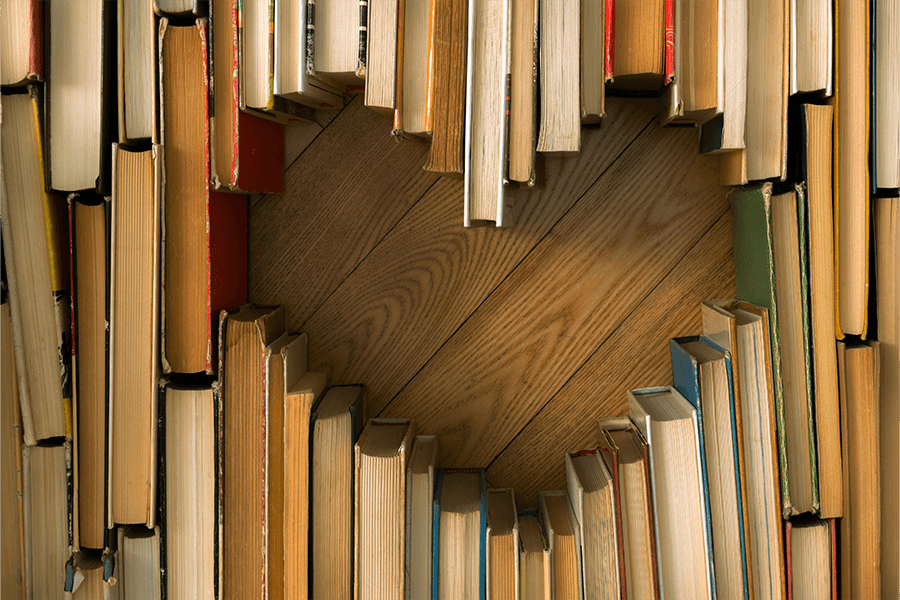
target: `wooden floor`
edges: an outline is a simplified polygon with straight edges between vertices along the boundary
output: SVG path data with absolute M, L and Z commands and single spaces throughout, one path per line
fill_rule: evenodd
M 250 300 L 261 305 L 284 305 L 290 330 L 309 333 L 309 369 L 327 371 L 330 384 L 364 383 L 369 387 L 368 416 L 415 418 L 417 434 L 441 434 L 441 467 L 486 467 L 489 486 L 514 488 L 519 507 L 535 507 L 539 490 L 565 488 L 563 452 L 597 445 L 597 417 L 626 414 L 626 389 L 672 382 L 667 338 L 700 333 L 700 300 L 734 296 L 731 225 L 725 188 L 718 186 L 718 160 L 698 155 L 695 128 L 660 129 L 655 100 L 608 98 L 608 114 L 601 130 L 585 130 L 579 157 L 547 160 L 544 190 L 515 192 L 520 215 L 516 228 L 464 230 L 462 181 L 437 177 L 422 170 L 428 146 L 391 139 L 391 121 L 370 111 L 357 98 L 341 111 L 323 115 L 320 124 L 289 135 L 285 193 L 255 198 L 250 215 Z

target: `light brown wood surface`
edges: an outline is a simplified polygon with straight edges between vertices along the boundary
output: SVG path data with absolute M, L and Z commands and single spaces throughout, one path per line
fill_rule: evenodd
M 512 229 L 463 229 L 463 182 L 422 172 L 428 145 L 390 140 L 390 121 L 366 109 L 354 99 L 287 169 L 285 193 L 261 197 L 250 213 L 250 298 L 254 303 L 284 305 L 289 330 L 309 334 L 309 369 L 327 371 L 332 384 L 366 383 L 370 416 L 415 418 L 418 432 L 442 434 L 440 467 L 487 467 L 490 485 L 515 487 L 518 506 L 537 507 L 537 491 L 564 488 L 564 451 L 595 443 L 596 417 L 626 414 L 626 388 L 672 383 L 667 338 L 700 332 L 700 300 L 734 296 L 731 226 L 724 189 L 718 185 L 718 160 L 698 155 L 695 128 L 659 129 L 655 100 L 610 98 L 602 128 L 583 130 L 582 151 L 577 157 L 547 160 L 544 189 L 515 191 L 520 217 Z

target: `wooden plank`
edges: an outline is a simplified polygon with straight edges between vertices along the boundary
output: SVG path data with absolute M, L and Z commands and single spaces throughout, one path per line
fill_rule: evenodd
M 249 296 L 252 302 L 267 305 L 284 305 L 289 327 L 295 330 L 358 264 L 436 180 L 437 176 L 422 170 L 428 146 L 414 143 L 398 144 L 389 133 L 393 122 L 365 108 L 360 97 L 356 97 L 312 144 L 306 152 L 308 159 L 298 161 L 286 172 L 285 193 L 265 196 L 250 211 L 249 242 Z
M 385 417 L 401 416 L 415 418 L 418 431 L 441 434 L 442 466 L 484 467 L 498 454 L 636 306 L 651 291 L 726 210 L 725 189 L 718 184 L 718 160 L 696 153 L 696 131 L 692 129 L 650 129 L 639 138 L 448 341 L 380 414 Z
M 441 179 L 301 328 L 309 334 L 309 369 L 328 371 L 331 382 L 363 382 L 368 386 L 370 414 L 376 414 L 407 382 L 608 167 L 645 127 L 653 128 L 655 104 L 612 98 L 608 105 L 609 123 L 603 129 L 585 131 L 583 153 L 576 159 L 548 160 L 546 186 L 542 191 L 520 191 L 518 201 L 524 206 L 518 225 L 510 230 L 487 228 L 468 230 L 462 228 L 463 197 L 461 180 Z
M 700 304 L 703 300 L 735 297 L 730 211 L 725 213 L 700 241 L 624 321 L 577 372 L 500 454 L 489 467 L 488 476 L 496 486 L 516 488 L 517 503 L 536 508 L 538 491 L 565 488 L 564 451 L 598 446 L 599 439 L 596 421 L 599 417 L 627 414 L 626 390 L 639 387 L 672 384 L 672 375 L 668 341 L 671 337 L 699 334 L 702 330 Z
M 315 120 L 311 122 L 298 122 L 285 125 L 285 171 L 289 168 L 312 142 L 337 116 L 344 108 L 320 109 L 315 111 Z

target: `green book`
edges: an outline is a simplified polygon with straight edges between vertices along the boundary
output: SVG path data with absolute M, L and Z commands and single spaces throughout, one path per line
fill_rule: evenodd
M 817 471 L 810 348 L 810 327 L 806 232 L 806 196 L 802 185 L 784 194 L 774 195 L 771 182 L 738 189 L 731 196 L 737 298 L 767 308 L 769 316 L 772 371 L 782 499 L 782 515 L 786 518 L 796 514 L 819 511 L 819 495 Z

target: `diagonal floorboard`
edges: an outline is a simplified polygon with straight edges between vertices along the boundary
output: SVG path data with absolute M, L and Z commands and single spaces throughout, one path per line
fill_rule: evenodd
M 456 467 L 485 467 L 494 458 L 602 342 L 726 210 L 725 190 L 716 183 L 718 162 L 713 157 L 696 155 L 696 132 L 691 129 L 661 129 L 653 127 L 638 139 L 493 293 L 382 412 L 383 417 L 415 417 L 418 431 L 440 433 L 443 464 Z

